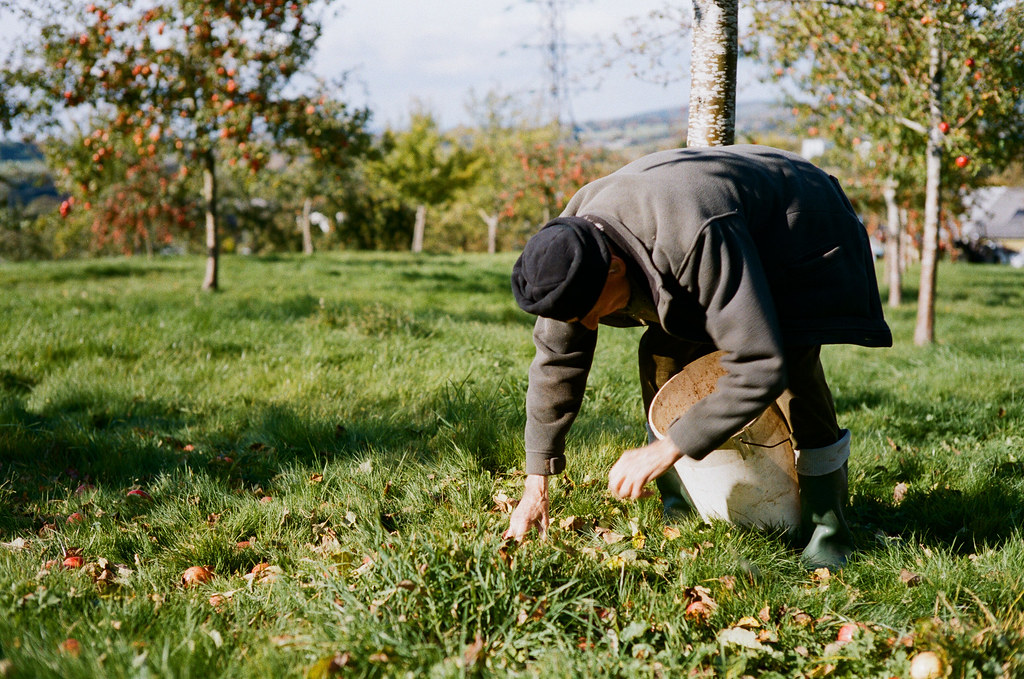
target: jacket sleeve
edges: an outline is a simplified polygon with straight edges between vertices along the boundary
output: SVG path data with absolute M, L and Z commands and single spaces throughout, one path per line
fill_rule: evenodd
M 706 330 L 717 347 L 724 352 L 721 362 L 726 374 L 720 379 L 714 392 L 694 405 L 669 427 L 668 436 L 685 455 L 701 459 L 761 414 L 786 388 L 786 377 L 780 331 L 771 295 L 758 253 L 741 218 L 736 214 L 710 222 L 704 227 L 681 265 L 679 279 L 686 293 L 694 296 L 705 313 Z
M 589 330 L 578 323 L 569 323 L 538 317 L 533 332 L 536 353 L 529 370 L 529 383 L 526 399 L 526 425 L 525 429 L 526 473 L 548 475 L 560 473 L 565 469 L 564 449 L 566 436 L 580 409 L 596 345 L 597 332 Z

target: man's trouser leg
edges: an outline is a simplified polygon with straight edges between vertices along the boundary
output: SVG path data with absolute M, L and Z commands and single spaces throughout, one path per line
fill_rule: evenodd
M 693 361 L 716 350 L 711 344 L 689 342 L 670 336 L 657 326 L 650 326 L 641 338 L 638 351 L 639 372 L 645 416 L 649 414 L 651 403 L 660 388 L 672 377 Z M 693 504 L 686 492 L 676 471 L 673 466 L 655 481 L 661 495 L 664 519 L 668 521 L 683 517 L 692 511 Z M 648 443 L 653 442 L 655 436 L 648 425 Z
M 852 536 L 844 516 L 848 498 L 848 459 L 850 452 L 850 431 L 839 429 L 832 396 L 820 361 L 820 346 L 787 350 L 785 356 L 788 375 L 788 388 L 777 401 L 792 429 L 801 504 L 801 539 L 806 545 L 800 557 L 807 566 L 837 568 L 845 564 L 853 550 Z

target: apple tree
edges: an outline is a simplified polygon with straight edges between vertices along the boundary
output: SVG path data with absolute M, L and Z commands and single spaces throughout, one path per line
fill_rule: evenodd
M 795 83 L 794 101 L 822 124 L 821 133 L 847 145 L 856 139 L 877 166 L 886 169 L 885 190 L 891 207 L 897 191 L 907 200 L 920 197 L 919 187 L 924 185 L 924 227 L 915 343 L 922 345 L 934 342 L 935 291 L 940 230 L 940 202 L 944 186 L 970 188 L 1024 153 L 1024 2 L 1000 0 L 904 0 L 897 2 L 848 0 L 843 2 L 762 2 L 757 5 L 753 30 L 761 54 L 780 81 Z
M 218 288 L 219 239 L 217 187 L 218 169 L 223 162 L 241 163 L 255 173 L 265 166 L 270 149 L 287 142 L 296 143 L 321 162 L 342 166 L 365 147 L 367 111 L 349 109 L 337 95 L 309 75 L 309 68 L 322 27 L 322 13 L 331 0 L 224 0 L 215 4 L 194 0 L 131 0 L 82 3 L 71 0 L 51 0 L 24 5 L 32 28 L 6 58 L 0 77 L 6 88 L 1 109 L 5 126 L 54 132 L 74 123 L 91 132 L 81 136 L 94 167 L 83 190 L 95 183 L 120 181 L 151 176 L 153 165 L 178 164 L 178 180 L 191 175 L 201 177 L 207 256 L 203 289 Z
M 471 185 L 475 180 L 484 160 L 454 137 L 441 132 L 434 116 L 427 112 L 417 111 L 412 114 L 409 128 L 401 131 L 386 130 L 381 142 L 379 158 L 370 162 L 367 168 L 370 181 L 376 181 L 401 200 L 416 205 L 416 211 L 411 250 L 419 253 L 423 248 L 426 217 L 428 207 L 440 205 L 451 200 L 458 191 Z

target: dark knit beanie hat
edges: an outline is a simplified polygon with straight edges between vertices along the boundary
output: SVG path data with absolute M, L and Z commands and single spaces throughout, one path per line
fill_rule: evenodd
M 514 265 L 511 278 L 513 293 L 519 306 L 528 313 L 552 319 L 566 321 L 585 317 L 593 308 L 601 293 L 607 278 L 611 256 L 606 238 L 594 224 L 580 217 L 563 217 L 552 220 L 528 240 L 520 257 Z

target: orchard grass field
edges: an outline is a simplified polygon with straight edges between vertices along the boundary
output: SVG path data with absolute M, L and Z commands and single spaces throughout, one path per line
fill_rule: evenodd
M 0 677 L 646 676 L 907 677 L 918 655 L 940 662 L 936 676 L 1024 676 L 1024 270 L 947 262 L 940 268 L 935 347 L 912 346 L 916 272 L 908 272 L 904 308 L 886 311 L 896 338 L 895 348 L 826 347 L 823 356 L 843 425 L 854 431 L 850 514 L 860 552 L 843 571 L 806 572 L 782 536 L 687 518 L 665 526 L 657 499 L 620 503 L 606 492 L 606 472 L 621 450 L 645 440 L 635 369 L 636 330 L 603 329 L 583 411 L 569 439 L 569 471 L 552 483 L 553 523 L 549 539 L 509 545 L 499 538 L 520 491 L 526 369 L 532 357 L 531 318 L 516 309 L 507 284 L 513 256 L 344 253 L 222 260 L 222 293 L 199 293 L 203 262 L 194 257 L 0 265 Z

